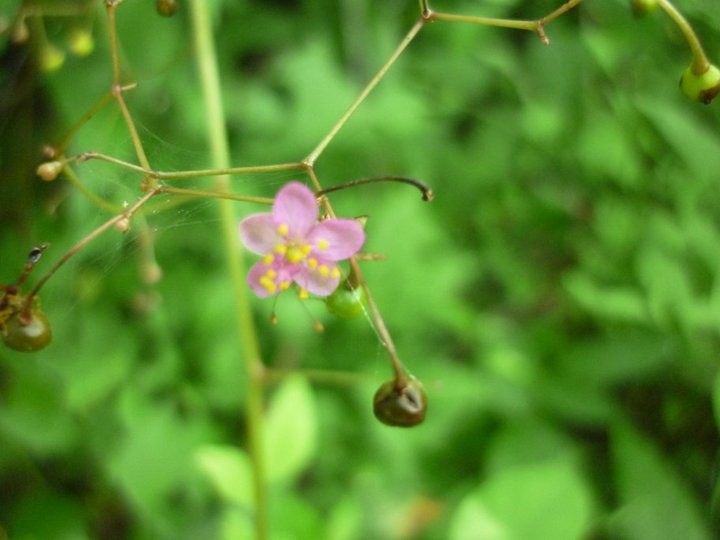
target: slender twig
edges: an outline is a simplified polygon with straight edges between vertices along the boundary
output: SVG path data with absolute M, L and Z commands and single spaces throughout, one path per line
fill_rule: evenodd
M 78 242 L 62 257 L 53 266 L 35 285 L 27 295 L 25 301 L 25 306 L 28 306 L 32 300 L 39 292 L 44 285 L 70 258 L 104 232 L 123 219 L 128 219 L 153 197 L 159 192 L 156 190 L 151 190 L 138 200 L 138 201 L 123 212 L 113 217 L 97 228 Z
M 537 20 L 521 20 L 463 15 L 458 15 L 449 13 L 437 12 L 430 10 L 424 16 L 429 21 L 437 21 L 464 22 L 478 24 L 485 26 L 491 26 L 532 31 L 536 33 L 543 44 L 548 44 L 549 40 L 545 33 L 544 28 L 547 24 L 578 5 L 583 1 L 581 0 L 569 0 L 553 11 L 549 14 Z
M 352 103 L 348 109 L 334 125 L 311 153 L 302 161 L 311 167 L 328 145 L 333 139 L 355 111 L 363 102 L 392 66 L 400 55 L 407 47 L 420 30 L 427 22 L 424 18 L 420 18 L 413 26 L 385 63 Z
M 691 50 L 693 58 L 691 66 L 692 73 L 696 75 L 701 75 L 708 71 L 711 64 L 698 37 L 689 23 L 685 18 L 669 0 L 658 0 L 658 4 L 673 20 L 677 25 L 683 34 Z
M 242 195 L 236 195 L 231 193 L 214 191 L 201 190 L 178 188 L 163 185 L 158 187 L 159 193 L 166 193 L 190 197 L 196 197 L 211 198 L 247 202 L 266 205 L 272 205 L 275 199 L 271 198 Z
M 433 192 L 427 185 L 420 181 L 409 177 L 397 176 L 386 176 L 382 177 L 377 177 L 357 179 L 346 183 L 337 185 L 317 191 L 315 195 L 319 197 L 328 193 L 371 183 L 395 182 L 404 183 L 414 186 L 422 192 L 422 197 L 424 201 L 429 201 L 433 200 L 434 196 Z
M 219 176 L 274 172 L 293 170 L 304 171 L 306 167 L 304 163 L 298 162 L 254 166 L 217 168 L 182 171 L 157 171 L 144 167 L 107 155 L 95 152 L 86 152 L 68 159 L 69 162 L 73 160 L 81 162 L 93 159 L 108 162 L 133 171 L 141 173 L 150 178 L 161 180 L 172 180 Z

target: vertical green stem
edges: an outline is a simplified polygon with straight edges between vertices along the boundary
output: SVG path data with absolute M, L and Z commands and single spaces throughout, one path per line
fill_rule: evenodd
M 268 536 L 267 527 L 265 478 L 262 441 L 263 395 L 262 381 L 264 374 L 264 366 L 260 357 L 259 347 L 251 309 L 242 250 L 237 238 L 236 225 L 232 201 L 220 199 L 219 205 L 225 251 L 234 288 L 239 335 L 241 340 L 245 367 L 248 377 L 248 391 L 246 415 L 248 444 L 253 470 L 254 485 L 256 540 L 266 540 Z M 227 135 L 212 28 L 206 0 L 191 0 L 191 16 L 195 46 L 208 124 L 209 143 L 214 167 L 227 168 L 230 163 Z M 215 185 L 218 191 L 229 191 L 229 176 L 219 176 Z

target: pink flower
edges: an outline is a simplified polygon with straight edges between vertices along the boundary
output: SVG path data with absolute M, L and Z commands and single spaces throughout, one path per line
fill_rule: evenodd
M 301 296 L 306 291 L 319 296 L 328 296 L 337 288 L 341 274 L 335 262 L 349 258 L 359 251 L 365 240 L 364 230 L 356 221 L 349 219 L 329 219 L 318 222 L 318 204 L 312 191 L 300 182 L 291 182 L 283 187 L 276 196 L 271 213 L 254 214 L 244 219 L 239 225 L 240 237 L 248 249 L 264 257 L 252 267 L 248 275 L 248 284 L 259 297 L 271 296 L 288 289 L 293 281 L 301 288 Z

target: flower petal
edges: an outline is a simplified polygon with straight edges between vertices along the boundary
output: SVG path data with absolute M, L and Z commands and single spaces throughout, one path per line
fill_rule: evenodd
M 294 239 L 303 239 L 316 222 L 318 215 L 318 206 L 313 192 L 306 186 L 298 182 L 291 182 L 283 187 L 276 196 L 273 206 L 273 216 L 277 225 L 287 225 L 289 238 Z
M 324 260 L 335 261 L 346 259 L 357 253 L 365 241 L 365 234 L 360 224 L 353 219 L 328 219 L 317 224 L 307 236 L 307 240 L 315 253 L 321 256 Z
M 248 284 L 258 297 L 266 297 L 274 295 L 288 289 L 293 280 L 293 276 L 301 269 L 298 265 L 289 265 L 285 263 L 283 259 L 275 259 L 269 263 L 265 261 L 260 261 L 253 266 L 248 273 Z
M 319 296 L 328 296 L 337 289 L 339 284 L 341 275 L 337 265 L 329 261 L 318 261 L 318 265 L 313 265 L 313 269 L 307 266 L 302 266 L 294 277 L 294 281 L 301 287 L 313 294 Z
M 242 241 L 248 249 L 258 254 L 264 255 L 272 252 L 274 247 L 279 244 L 283 244 L 284 240 L 278 231 L 277 226 L 272 215 L 268 213 L 250 215 L 241 222 L 239 228 L 240 237 Z

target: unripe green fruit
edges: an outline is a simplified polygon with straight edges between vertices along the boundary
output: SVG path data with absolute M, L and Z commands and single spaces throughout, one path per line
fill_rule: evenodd
M 375 394 L 373 402 L 375 415 L 378 420 L 386 425 L 398 427 L 412 427 L 423 422 L 427 407 L 427 399 L 421 383 L 415 379 L 411 379 L 398 386 L 398 382 L 394 380 L 384 383 Z
M 635 15 L 643 15 L 652 11 L 657 8 L 657 0 L 631 0 L 631 7 Z
M 325 300 L 328 311 L 334 315 L 346 319 L 352 319 L 358 317 L 365 311 L 367 302 L 366 295 L 364 288 L 359 286 L 353 289 L 346 285 L 341 285 L 329 296 Z
M 713 65 L 710 65 L 709 69 L 703 73 L 699 75 L 693 72 L 692 66 L 688 67 L 683 74 L 680 81 L 680 87 L 684 94 L 691 99 L 701 102 L 705 104 L 710 104 L 715 97 L 720 93 L 720 69 Z
M 156 10 L 160 15 L 168 17 L 174 15 L 177 9 L 177 0 L 156 0 Z
M 6 322 L 3 334 L 3 341 L 9 347 L 18 351 L 25 352 L 33 352 L 44 348 L 52 341 L 52 331 L 50 323 L 44 313 L 38 309 L 33 309 L 27 319 L 20 313 L 14 313 Z

